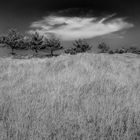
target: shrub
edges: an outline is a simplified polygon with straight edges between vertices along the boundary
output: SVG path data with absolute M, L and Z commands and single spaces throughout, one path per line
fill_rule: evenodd
M 109 50 L 109 54 L 114 54 L 114 51 L 113 50 Z
M 140 50 L 136 47 L 132 46 L 126 50 L 128 51 L 126 52 L 133 53 L 139 54 L 140 52 Z
M 65 51 L 66 54 L 70 54 L 73 55 L 77 53 L 75 49 L 76 48 L 70 48 L 66 50 Z
M 110 47 L 104 42 L 103 42 L 98 45 L 98 49 L 100 49 L 100 53 L 108 53 L 110 49 Z
M 122 53 L 127 53 L 127 49 L 126 49 L 122 47 L 122 48 L 117 49 L 116 48 L 115 53 L 124 54 Z

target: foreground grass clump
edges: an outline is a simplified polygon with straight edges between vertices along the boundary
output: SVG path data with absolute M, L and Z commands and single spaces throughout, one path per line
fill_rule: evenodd
M 129 54 L 125 55 L 85 54 L 79 54 L 74 56 L 66 55 L 48 59 L 41 59 L 19 60 L 8 58 L 4 59 L 0 58 L 0 140 L 139 140 L 140 138 L 140 62 L 136 55 Z

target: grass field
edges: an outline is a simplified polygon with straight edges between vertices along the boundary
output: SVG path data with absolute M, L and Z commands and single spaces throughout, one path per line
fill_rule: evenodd
M 137 55 L 125 54 L 120 55 L 118 54 L 111 55 L 105 54 L 87 54 L 86 53 L 73 56 L 67 55 L 51 58 L 43 58 L 45 59 L 33 58 L 28 60 L 5 58 L 0 58 L 0 140 L 139 140 L 140 138 L 140 59 Z

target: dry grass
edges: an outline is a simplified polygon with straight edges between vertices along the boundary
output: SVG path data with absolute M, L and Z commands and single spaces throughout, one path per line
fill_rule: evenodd
M 60 56 L 55 58 L 45 59 L 18 60 L 9 58 L 1 58 L 0 61 L 0 140 L 139 140 L 140 138 L 140 59 L 136 56 L 132 56 L 132 54 L 124 55 L 86 54 L 79 54 L 74 56 Z

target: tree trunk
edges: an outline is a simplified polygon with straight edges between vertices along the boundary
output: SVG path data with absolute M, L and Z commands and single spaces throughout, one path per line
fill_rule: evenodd
M 35 53 L 38 54 L 38 50 L 36 49 L 35 48 Z
M 15 55 L 14 48 L 11 48 L 12 50 L 11 54 L 14 55 Z
M 51 56 L 53 56 L 53 50 L 51 50 L 50 54 L 51 52 Z
M 34 56 L 37 56 L 38 52 L 37 48 L 36 50 L 35 48 L 35 52 Z
M 35 49 L 35 52 L 38 53 L 38 51 L 39 50 Z

